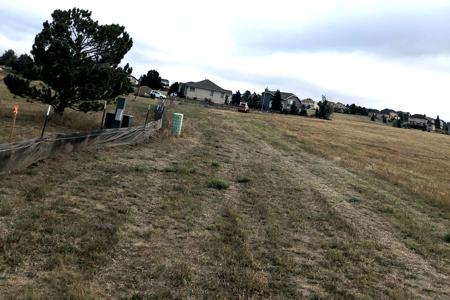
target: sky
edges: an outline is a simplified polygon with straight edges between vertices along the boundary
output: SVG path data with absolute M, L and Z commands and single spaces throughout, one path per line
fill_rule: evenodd
M 133 66 L 133 74 L 137 77 L 152 69 L 158 70 L 161 76 L 173 82 L 199 81 L 208 78 L 223 88 L 233 90 L 262 92 L 265 88 L 295 93 L 301 99 L 309 97 L 319 101 L 324 94 L 329 100 L 379 109 L 390 108 L 450 120 L 450 1 L 426 0 L 347 0 L 285 1 L 247 0 L 207 1 L 189 0 L 140 1 L 32 0 L 0 0 L 0 52 L 13 48 L 18 53 L 29 53 L 36 34 L 41 30 L 43 21 L 50 20 L 53 10 L 77 7 L 93 11 L 91 16 L 101 24 L 117 23 L 124 26 L 133 39 L 134 45 L 122 62 Z

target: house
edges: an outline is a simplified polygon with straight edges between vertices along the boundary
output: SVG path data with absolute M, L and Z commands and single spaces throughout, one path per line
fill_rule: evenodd
M 416 114 L 414 114 L 410 116 L 407 123 L 409 127 L 413 128 L 427 130 L 428 120 L 426 116 L 427 115 Z
M 315 110 L 319 108 L 318 103 L 313 100 L 309 98 L 302 100 L 301 101 L 302 106 L 306 109 L 313 109 Z
M 399 119 L 398 113 L 395 111 L 391 109 L 387 109 L 387 108 L 382 110 L 376 115 L 377 119 L 383 120 L 383 117 L 385 117 L 387 121 L 393 121 L 397 119 Z
M 165 79 L 161 79 L 161 88 L 167 90 L 169 89 L 169 80 Z
M 334 107 L 334 112 L 339 113 L 345 113 L 347 110 L 347 106 L 342 103 L 339 102 L 335 103 L 333 107 Z
M 301 102 L 300 100 L 295 94 L 286 92 L 280 92 L 282 106 L 282 110 L 286 111 L 290 111 L 291 107 L 294 103 L 299 109 L 301 106 Z M 262 91 L 262 99 L 261 97 L 262 105 L 264 110 L 269 110 L 272 106 L 272 99 L 275 95 L 276 91 L 270 91 L 267 87 L 263 93 Z
M 151 94 L 152 90 L 150 87 L 146 86 L 139 86 L 134 88 L 135 92 L 135 95 L 143 97 L 150 97 L 150 92 Z
M 134 76 L 130 74 L 129 76 L 128 74 L 128 78 L 130 82 L 132 85 L 133 86 L 138 86 L 139 84 L 139 80 L 134 77 Z
M 429 132 L 436 131 L 436 125 L 435 127 L 436 120 L 432 118 L 428 117 L 427 118 L 427 131 Z
M 188 82 L 181 85 L 180 89 L 180 93 L 184 96 L 189 99 L 200 100 L 205 100 L 210 101 L 217 104 L 224 104 L 226 98 L 231 99 L 232 94 L 232 90 L 226 90 L 217 85 L 211 81 L 206 79 L 198 82 Z

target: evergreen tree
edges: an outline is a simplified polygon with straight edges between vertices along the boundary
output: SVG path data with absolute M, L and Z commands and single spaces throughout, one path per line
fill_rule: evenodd
M 162 88 L 161 78 L 159 72 L 155 70 L 149 70 L 147 73 L 147 74 L 141 76 L 140 78 L 140 82 L 141 86 L 147 86 L 151 88 L 152 89 L 157 90 Z
M 248 90 L 246 90 L 242 96 L 242 102 L 245 102 L 249 103 L 251 95 L 251 92 Z
M 435 127 L 436 131 L 437 129 L 441 129 L 441 127 L 439 115 L 438 115 L 435 121 Z
M 295 102 L 294 101 L 290 108 L 290 114 L 297 115 L 299 114 L 299 108 L 297 106 Z
M 36 66 L 32 57 L 26 54 L 23 54 L 19 56 L 19 57 L 16 61 L 12 66 L 13 70 L 20 74 L 25 78 L 29 79 L 30 80 L 36 80 L 38 77 L 38 71 L 37 66 Z
M 179 84 L 180 83 L 176 82 L 174 83 L 170 86 L 168 91 L 168 95 L 171 95 L 173 93 L 178 93 L 179 88 Z
M 375 114 L 372 114 L 371 117 L 371 121 L 375 121 L 376 119 Z
M 385 115 L 383 115 L 382 119 L 383 123 L 387 123 L 387 119 Z
M 76 109 L 83 103 L 83 110 L 90 107 L 95 110 L 98 106 L 96 100 L 109 99 L 132 91 L 131 84 L 128 77 L 132 70 L 129 66 L 119 67 L 120 62 L 127 52 L 131 49 L 133 42 L 124 27 L 116 24 L 108 25 L 99 25 L 97 21 L 92 20 L 90 11 L 75 8 L 68 10 L 55 10 L 52 14 L 52 22 L 43 22 L 43 29 L 35 38 L 31 53 L 39 72 L 39 78 L 45 85 L 38 88 L 29 86 L 21 90 L 23 94 L 53 106 L 56 112 L 62 113 L 68 107 Z M 29 82 L 11 74 L 9 79 L 4 81 L 13 94 L 16 86 L 9 86 L 7 82 L 12 83 L 22 80 L 25 85 Z
M 334 110 L 333 107 L 333 105 L 326 100 L 322 101 L 321 100 L 318 104 L 319 108 L 317 109 L 316 110 L 316 117 L 323 119 L 325 119 L 330 120 Z
M 234 94 L 232 96 L 231 103 L 229 104 L 233 105 L 238 106 L 242 100 L 241 94 L 239 90 Z
M 12 49 L 8 49 L 10 50 L 5 51 L 3 55 L 0 58 L 0 65 L 4 65 L 7 66 L 12 67 L 17 60 L 17 57 L 15 53 Z
M 271 110 L 278 111 L 282 111 L 281 94 L 279 90 L 277 90 L 272 98 L 272 103 Z

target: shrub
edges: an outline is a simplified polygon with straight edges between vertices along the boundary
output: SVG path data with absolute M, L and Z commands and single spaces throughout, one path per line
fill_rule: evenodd
M 237 176 L 236 182 L 241 183 L 247 183 L 251 181 L 251 178 L 250 178 L 246 176 L 239 176 L 238 178 Z
M 447 243 L 450 243 L 450 233 L 447 233 L 444 237 L 444 241 Z
M 318 104 L 319 108 L 320 109 L 316 110 L 316 117 L 323 119 L 325 119 L 330 120 L 334 110 L 333 105 L 331 104 L 326 100 L 322 101 L 321 100 Z
M 402 124 L 400 120 L 398 119 L 393 122 L 393 127 L 402 128 Z
M 229 187 L 229 183 L 223 180 L 217 179 L 213 179 L 208 182 L 208 188 L 214 188 L 219 190 L 226 189 Z

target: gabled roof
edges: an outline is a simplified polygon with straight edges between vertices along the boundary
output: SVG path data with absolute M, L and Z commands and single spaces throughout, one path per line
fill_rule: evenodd
M 207 90 L 220 92 L 225 93 L 232 93 L 232 91 L 223 89 L 211 81 L 207 79 L 197 82 L 187 82 L 185 85 L 189 87 L 192 87 Z
M 286 92 L 280 92 L 281 98 L 282 100 L 286 100 L 291 97 L 293 96 L 298 98 L 295 94 Z M 263 94 L 266 93 L 271 94 L 273 96 L 275 95 L 276 91 L 273 91 L 267 90 L 263 92 Z
M 425 120 L 427 119 L 426 116 L 427 115 L 416 114 L 414 114 L 409 117 L 411 118 L 422 119 L 426 119 Z
M 386 114 L 395 113 L 397 112 L 391 109 L 386 108 L 380 111 L 381 114 Z
M 300 101 L 303 103 L 303 102 L 310 103 L 317 103 L 315 101 L 309 98 L 305 99 Z

